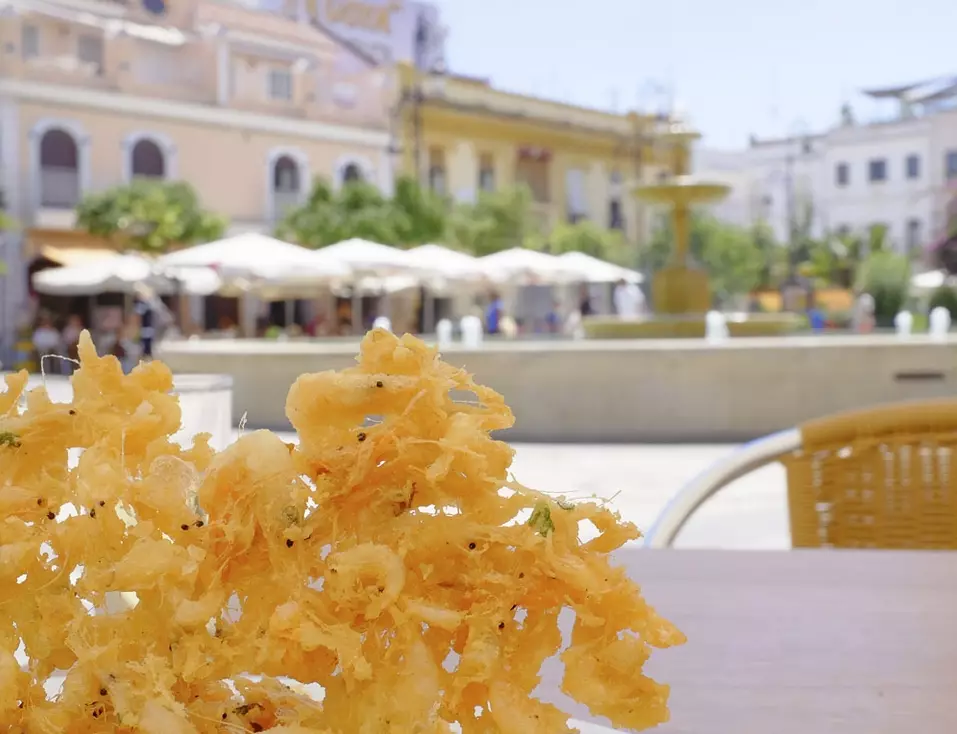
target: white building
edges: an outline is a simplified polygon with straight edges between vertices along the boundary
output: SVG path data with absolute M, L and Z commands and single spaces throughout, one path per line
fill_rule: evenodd
M 788 239 L 789 221 L 800 218 L 807 211 L 813 216 L 813 227 L 815 232 L 823 231 L 823 219 L 814 192 L 821 187 L 823 148 L 821 136 L 759 141 L 755 139 L 745 151 L 715 151 L 703 149 L 696 152 L 695 173 L 703 177 L 725 182 L 733 188 L 729 197 L 713 209 L 716 216 L 745 227 L 764 222 L 772 227 L 778 240 L 784 242 Z
M 789 224 L 811 213 L 813 230 L 817 235 L 825 232 L 863 234 L 875 225 L 885 225 L 891 243 L 901 252 L 912 252 L 939 239 L 945 232 L 948 219 L 947 211 L 957 192 L 957 78 L 934 83 L 867 92 L 869 98 L 896 101 L 900 109 L 891 119 L 866 123 L 856 123 L 848 110 L 843 113 L 841 124 L 824 133 L 773 140 L 753 140 L 747 149 L 735 152 L 699 150 L 695 167 L 698 175 L 726 180 L 734 189 L 728 200 L 715 209 L 716 215 L 744 226 L 766 221 L 783 243 L 788 240 Z

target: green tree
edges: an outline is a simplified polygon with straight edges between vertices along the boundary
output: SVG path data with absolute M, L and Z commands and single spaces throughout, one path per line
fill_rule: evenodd
M 951 285 L 945 283 L 934 291 L 930 298 L 928 306 L 928 311 L 932 311 L 935 307 L 944 307 L 950 312 L 952 319 L 957 319 L 957 290 Z
M 5 193 L 1 188 L 0 191 L 0 232 L 10 229 L 14 226 L 14 221 L 7 211 L 7 205 Z
M 758 287 L 765 288 L 775 288 L 786 275 L 787 267 L 787 251 L 775 238 L 773 229 L 766 222 L 759 222 L 751 227 L 750 234 L 755 249 L 759 252 L 762 263 L 759 278 Z
M 0 239 L 4 237 L 4 232 L 14 227 L 14 219 L 6 212 L 7 204 L 4 191 L 0 188 Z M 7 275 L 7 265 L 4 260 L 0 260 L 0 276 Z
M 397 222 L 399 241 L 407 245 L 416 245 L 440 242 L 446 237 L 449 223 L 449 205 L 447 201 L 430 190 L 421 186 L 413 178 L 403 177 L 396 182 L 395 192 L 392 203 L 399 216 Z
M 450 241 L 456 246 L 477 256 L 482 256 L 533 242 L 532 237 L 541 231 L 532 211 L 532 193 L 525 185 L 493 192 L 481 192 L 475 204 L 461 204 L 455 207 L 450 223 Z
M 744 228 L 720 221 L 708 214 L 696 213 L 692 220 L 689 248 L 692 259 L 709 273 L 713 292 L 719 301 L 750 292 L 760 283 L 765 261 L 750 231 Z M 673 236 L 670 221 L 663 219 L 655 229 L 649 247 L 645 249 L 643 267 L 658 270 L 666 264 L 672 250 Z
M 218 239 L 223 235 L 226 223 L 223 218 L 203 209 L 193 188 L 187 183 L 143 179 L 85 197 L 77 209 L 77 222 L 79 227 L 96 236 L 118 241 L 132 249 L 152 253 L 165 253 L 171 246 L 195 244 Z
M 610 262 L 625 264 L 626 248 L 624 238 L 619 231 L 609 230 L 589 220 L 583 220 L 573 224 L 561 224 L 554 228 L 547 237 L 533 236 L 525 243 L 537 249 L 542 249 L 555 254 L 562 254 L 568 252 L 580 252 Z
M 890 251 L 878 251 L 873 253 L 861 264 L 857 279 L 857 287 L 873 297 L 875 304 L 875 318 L 879 326 L 891 326 L 897 313 L 906 305 L 910 289 L 911 267 L 907 257 Z
M 812 200 L 802 197 L 797 203 L 795 214 L 792 218 L 789 227 L 789 246 L 790 264 L 796 266 L 809 260 L 812 251 L 817 243 L 813 233 L 815 214 Z
M 440 197 L 418 185 L 414 180 L 404 178 L 397 181 L 394 198 L 388 199 L 373 185 L 362 182 L 349 182 L 335 192 L 323 179 L 316 179 L 306 203 L 289 211 L 277 227 L 277 235 L 310 247 L 319 248 L 351 238 L 360 238 L 395 246 L 406 246 L 430 243 L 444 240 L 448 225 L 448 204 Z

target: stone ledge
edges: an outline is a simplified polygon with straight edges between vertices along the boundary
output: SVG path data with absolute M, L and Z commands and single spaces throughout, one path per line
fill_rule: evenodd
M 828 414 L 893 401 L 954 396 L 957 377 L 957 338 L 939 342 L 923 336 L 907 339 L 878 335 L 861 337 L 795 337 L 737 340 L 711 346 L 702 341 L 570 342 L 559 341 L 491 342 L 477 352 L 455 347 L 444 351 L 445 359 L 474 373 L 477 380 L 501 392 L 515 413 L 518 424 L 504 436 L 511 440 L 533 442 L 628 443 L 733 442 L 747 440 Z M 346 368 L 354 363 L 358 342 L 266 342 L 216 340 L 163 344 L 160 355 L 176 373 L 225 372 L 234 378 L 233 416 L 246 416 L 249 425 L 286 430 L 289 426 L 284 413 L 286 393 L 301 373 Z M 909 379 L 913 375 L 930 376 L 926 379 Z

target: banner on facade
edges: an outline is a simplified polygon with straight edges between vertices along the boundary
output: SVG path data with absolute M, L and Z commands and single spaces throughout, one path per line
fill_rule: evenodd
M 427 3 L 404 0 L 308 0 L 308 15 L 341 37 L 360 48 L 381 64 L 411 63 L 429 71 L 444 67 L 446 33 L 440 22 L 438 7 Z

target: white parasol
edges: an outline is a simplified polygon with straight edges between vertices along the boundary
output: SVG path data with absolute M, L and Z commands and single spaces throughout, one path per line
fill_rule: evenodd
M 480 258 L 479 263 L 482 274 L 490 280 L 499 283 L 527 283 L 550 284 L 573 282 L 581 279 L 582 275 L 573 265 L 564 261 L 559 257 L 542 252 L 523 248 L 513 248 Z
M 644 279 L 641 273 L 600 259 L 596 257 L 580 252 L 568 252 L 558 257 L 582 275 L 582 282 L 595 283 L 612 283 L 622 280 L 632 283 L 641 283 Z
M 198 295 L 208 295 L 216 292 L 221 286 L 220 278 L 210 268 L 197 268 L 183 272 L 169 270 L 157 265 L 157 262 L 139 254 L 116 254 L 78 265 L 43 270 L 33 275 L 33 286 L 38 292 L 55 296 L 94 295 L 105 293 L 133 293 L 137 284 L 145 284 L 158 293 L 169 294 L 180 292 Z
M 279 289 L 287 282 L 316 284 L 347 277 L 352 273 L 348 267 L 337 260 L 320 257 L 314 251 L 258 233 L 247 233 L 178 251 L 160 258 L 160 264 L 167 267 L 182 269 L 193 267 L 205 267 L 214 269 L 226 281 L 246 280 L 256 287 Z
M 364 274 L 385 275 L 409 270 L 415 268 L 406 251 L 393 247 L 357 238 L 353 238 L 313 251 L 313 257 L 322 262 L 337 262 L 357 273 Z

